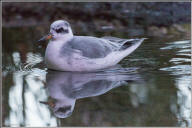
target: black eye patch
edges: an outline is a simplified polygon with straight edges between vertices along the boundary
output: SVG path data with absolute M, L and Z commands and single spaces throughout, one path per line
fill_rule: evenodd
M 62 28 L 61 28 L 54 30 L 58 33 L 68 33 L 68 29 L 63 30 L 65 29 Z

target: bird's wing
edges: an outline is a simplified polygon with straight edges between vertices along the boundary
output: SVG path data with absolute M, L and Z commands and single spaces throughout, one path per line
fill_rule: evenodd
M 119 45 L 118 46 L 118 50 L 124 50 L 138 43 L 139 42 L 144 40 L 145 39 L 147 38 L 135 39 L 123 39 L 114 37 L 106 36 L 107 37 L 102 37 L 102 38 L 107 40 L 113 44 Z
M 90 58 L 103 58 L 109 54 L 110 53 L 116 51 L 118 51 L 126 49 L 137 43 L 141 41 L 141 39 L 123 39 L 112 37 L 107 37 L 99 38 L 88 36 L 74 36 L 72 40 L 67 43 L 67 46 L 66 44 L 64 49 L 63 47 L 63 54 L 69 54 L 73 52 L 81 52 L 78 54 L 80 54 L 85 57 Z
M 118 46 L 113 46 L 114 44 L 107 43 L 110 41 L 103 39 L 94 37 L 86 36 L 74 36 L 74 38 L 69 42 L 68 43 L 69 46 L 73 49 L 81 51 L 83 56 L 85 57 L 92 58 L 102 58 L 106 56 L 110 53 L 116 49 L 114 48 Z
M 128 41 L 131 41 L 135 39 L 124 39 L 115 37 L 107 36 L 106 36 L 101 38 L 104 39 L 108 40 L 112 42 L 114 42 L 122 44 Z

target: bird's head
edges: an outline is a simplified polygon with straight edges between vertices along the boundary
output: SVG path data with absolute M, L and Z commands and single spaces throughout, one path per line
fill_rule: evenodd
M 47 40 L 51 39 L 56 40 L 60 39 L 71 38 L 73 37 L 73 33 L 70 25 L 67 21 L 63 20 L 58 20 L 54 22 L 53 22 L 50 27 L 50 31 L 49 34 L 40 39 L 39 41 Z

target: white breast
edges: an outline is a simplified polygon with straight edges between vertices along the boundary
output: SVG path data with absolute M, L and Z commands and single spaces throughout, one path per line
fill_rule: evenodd
M 62 61 L 66 59 L 65 58 L 61 58 L 59 54 L 59 52 L 62 47 L 66 41 L 50 41 L 46 49 L 45 56 L 45 62 L 48 68 L 52 69 L 59 70 L 62 65 L 63 67 L 65 63 L 64 62 L 66 61 Z

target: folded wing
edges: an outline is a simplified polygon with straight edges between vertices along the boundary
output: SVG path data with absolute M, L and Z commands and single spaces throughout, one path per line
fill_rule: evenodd
M 69 47 L 73 49 L 78 50 L 81 52 L 84 57 L 93 58 L 103 58 L 109 54 L 110 53 L 115 51 L 119 51 L 124 50 L 130 47 L 134 44 L 140 41 L 142 39 L 123 39 L 112 37 L 105 37 L 99 38 L 87 36 L 74 36 L 73 40 L 72 40 L 69 42 L 68 43 Z

